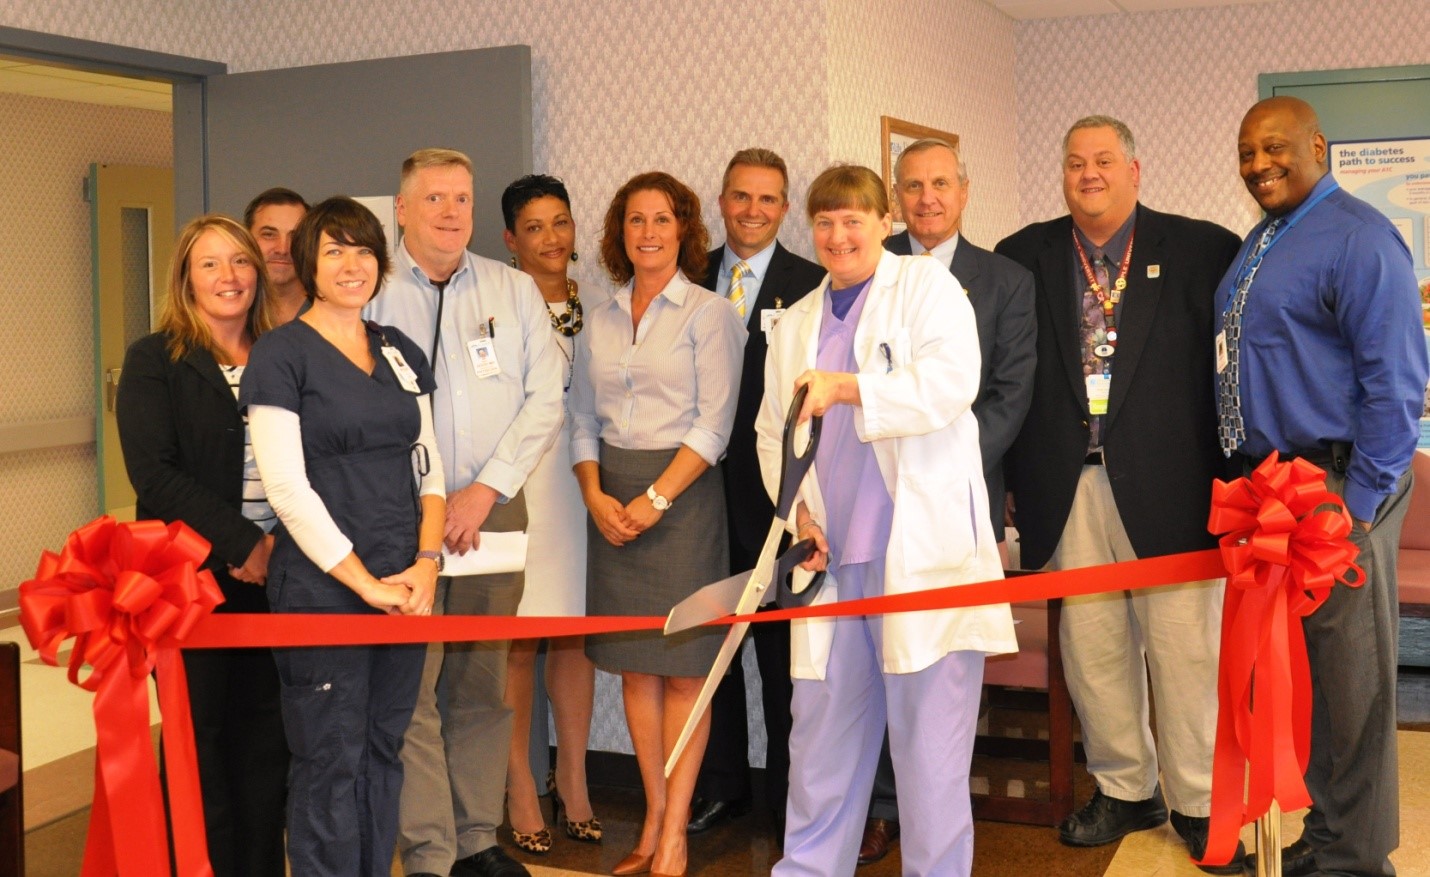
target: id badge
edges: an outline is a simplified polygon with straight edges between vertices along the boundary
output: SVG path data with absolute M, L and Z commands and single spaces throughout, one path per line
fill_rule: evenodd
M 486 378 L 494 376 L 500 373 L 501 369 L 497 359 L 497 355 L 493 340 L 489 337 L 482 337 L 468 341 L 467 345 L 476 376 L 480 378 Z
M 385 344 L 381 348 L 381 352 L 387 360 L 403 389 L 410 393 L 417 394 L 421 393 L 416 374 L 406 362 L 401 353 L 396 347 Z
M 1108 401 L 1110 393 L 1111 376 L 1104 374 L 1095 374 L 1086 376 L 1086 387 L 1090 414 L 1097 416 L 1106 414 L 1108 409 Z
M 775 308 L 773 309 L 762 309 L 760 313 L 761 327 L 761 331 L 767 335 L 774 329 L 785 312 L 785 308 Z
M 1229 357 L 1227 340 L 1225 329 L 1216 335 L 1215 340 L 1215 350 L 1216 370 L 1218 374 L 1224 372 L 1229 363 Z

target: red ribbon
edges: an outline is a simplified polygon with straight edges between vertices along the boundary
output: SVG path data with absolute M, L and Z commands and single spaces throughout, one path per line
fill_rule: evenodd
M 1202 864 L 1227 864 L 1236 850 L 1240 827 L 1266 815 L 1274 799 L 1285 810 L 1296 810 L 1311 804 L 1304 777 L 1310 750 L 1311 679 L 1301 618 L 1312 614 L 1326 601 L 1335 582 L 1358 588 L 1365 576 L 1354 561 L 1359 549 L 1347 539 L 1352 523 L 1341 498 L 1325 488 L 1325 471 L 1301 458 L 1282 463 L 1274 451 L 1249 477 L 1215 484 L 1208 530 L 1218 535 L 1228 574 L 1223 613 L 1219 678 L 1219 715 L 1214 758 L 1209 838 Z
M 35 578 L 20 585 L 21 625 L 44 661 L 59 666 L 58 649 L 71 637 L 75 640 L 67 668 L 70 681 L 96 694 L 93 709 L 97 729 L 95 795 L 81 877 L 170 875 L 170 841 L 179 877 L 212 877 L 208 856 L 187 686 L 179 645 L 197 623 L 224 599 L 211 573 L 198 569 L 211 550 L 209 543 L 181 522 L 168 525 L 155 521 L 119 524 L 106 515 L 70 534 L 60 555 L 44 551 Z M 157 676 L 173 835 L 168 834 L 156 763 L 150 742 L 147 679 L 152 670 Z

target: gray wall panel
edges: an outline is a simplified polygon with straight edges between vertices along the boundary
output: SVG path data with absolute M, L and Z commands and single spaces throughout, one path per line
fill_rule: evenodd
M 239 216 L 251 196 L 275 184 L 291 187 L 313 202 L 334 194 L 396 195 L 401 161 L 415 149 L 431 146 L 455 147 L 471 156 L 475 166 L 473 251 L 502 260 L 507 254 L 501 239 L 500 192 L 514 179 L 532 171 L 532 139 L 530 51 L 528 46 L 503 47 L 214 76 L 206 80 L 208 208 Z

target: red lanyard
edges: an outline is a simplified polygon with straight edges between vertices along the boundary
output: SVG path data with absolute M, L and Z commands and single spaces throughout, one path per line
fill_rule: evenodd
M 1090 289 L 1101 304 L 1107 335 L 1108 346 L 1115 352 L 1117 337 L 1115 307 L 1119 302 L 1126 287 L 1135 236 L 1135 226 L 1130 230 L 1128 241 L 1121 262 L 1118 275 L 1110 294 L 1098 282 L 1094 271 L 1075 228 L 1072 233 L 1082 269 Z

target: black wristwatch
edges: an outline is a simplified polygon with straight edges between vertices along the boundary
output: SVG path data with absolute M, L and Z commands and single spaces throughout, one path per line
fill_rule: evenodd
M 439 574 L 443 572 L 445 567 L 443 552 L 436 550 L 418 551 L 415 559 L 429 559 L 434 561 L 437 567 Z

